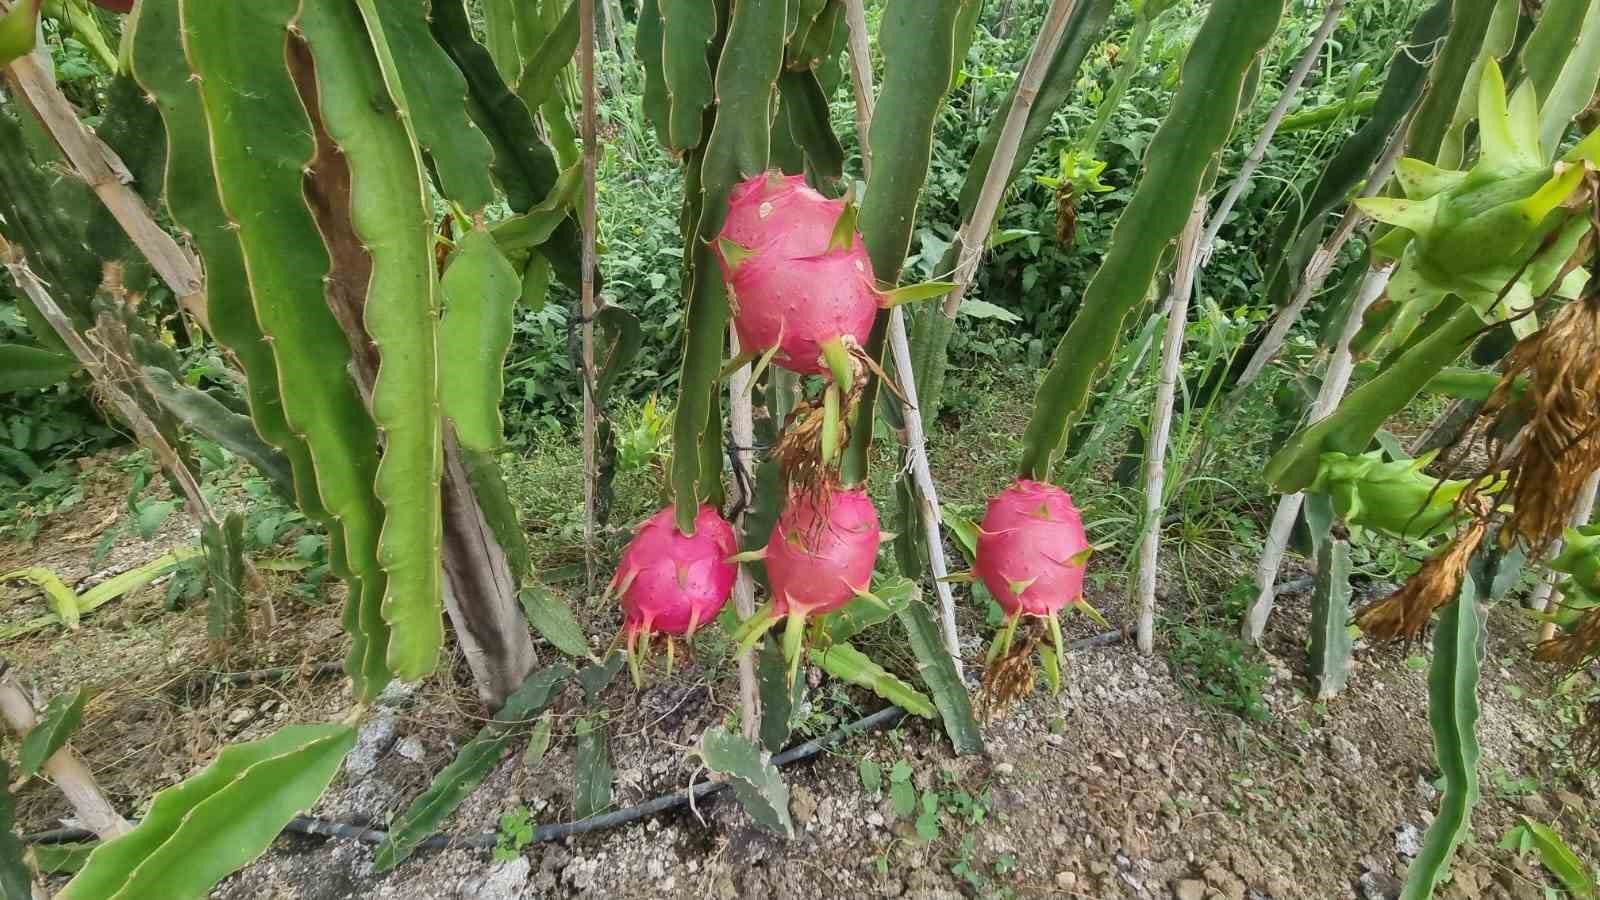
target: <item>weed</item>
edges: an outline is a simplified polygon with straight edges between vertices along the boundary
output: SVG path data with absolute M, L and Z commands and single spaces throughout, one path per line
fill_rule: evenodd
M 497 832 L 497 841 L 492 856 L 497 863 L 513 860 L 520 856 L 524 848 L 531 843 L 535 833 L 535 827 L 527 807 L 520 804 L 500 816 Z
M 1231 632 L 1207 625 L 1195 626 L 1184 623 L 1174 623 L 1168 632 L 1171 638 L 1167 651 L 1168 659 L 1188 693 L 1201 703 L 1218 707 L 1247 720 L 1264 721 L 1270 717 L 1263 696 L 1263 691 L 1270 669 L 1258 657 L 1254 648 Z

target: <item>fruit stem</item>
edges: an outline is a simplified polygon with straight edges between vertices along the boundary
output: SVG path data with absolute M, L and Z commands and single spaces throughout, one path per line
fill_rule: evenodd
M 789 664 L 787 686 L 792 688 L 797 676 L 804 638 L 806 619 L 805 613 L 800 611 L 791 611 L 787 618 L 783 642 L 784 655 Z
M 839 433 L 841 416 L 840 411 L 840 390 L 838 382 L 828 384 L 824 394 L 824 415 L 821 433 L 821 460 L 824 466 L 831 466 L 838 455 Z

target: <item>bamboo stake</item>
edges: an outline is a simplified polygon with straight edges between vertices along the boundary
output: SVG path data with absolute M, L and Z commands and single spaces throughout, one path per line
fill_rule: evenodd
M 1178 376 L 1187 322 L 1187 312 L 1196 279 L 1200 235 L 1207 206 L 1205 199 L 1198 197 L 1188 223 L 1179 238 L 1163 346 L 1162 362 L 1152 417 L 1151 436 L 1146 455 L 1145 504 L 1141 538 L 1136 593 L 1139 611 L 1137 622 L 1137 645 L 1142 655 L 1153 653 L 1153 632 L 1161 525 L 1164 508 L 1165 469 Z
M 863 177 L 867 177 L 871 167 L 871 149 L 869 143 L 870 128 L 874 110 L 873 80 L 868 33 L 863 0 L 845 0 L 845 11 L 847 23 L 847 42 L 852 75 L 852 83 L 855 100 L 857 140 L 862 161 Z
M 101 790 L 81 756 L 69 744 L 65 744 L 43 764 L 43 772 L 61 791 L 85 826 L 104 840 L 116 838 L 131 830 L 131 826 L 114 808 Z M 26 693 L 17 682 L 15 672 L 5 661 L 0 660 L 0 714 L 19 740 L 38 723 L 36 713 Z
M 582 97 L 581 132 L 583 155 L 581 294 L 580 299 L 582 320 L 581 349 L 583 372 L 583 424 L 582 445 L 584 472 L 584 540 L 587 582 L 591 587 L 594 582 L 594 556 L 595 504 L 598 476 L 596 444 L 597 412 L 594 391 L 595 368 L 594 345 L 596 234 L 596 171 L 597 155 L 595 105 L 595 0 L 580 0 L 579 66 Z
M 84 127 L 73 108 L 33 53 L 14 60 L 6 71 L 18 97 L 24 100 L 58 145 L 78 175 L 89 186 L 172 291 L 182 308 L 208 329 L 203 282 L 195 264 L 171 236 L 156 223 L 141 199 L 129 186 L 131 174 L 114 152 Z
M 1354 369 L 1354 359 L 1349 346 L 1360 329 L 1364 312 L 1384 292 L 1393 269 L 1386 267 L 1369 271 L 1345 321 L 1337 346 L 1328 363 L 1324 379 L 1308 420 L 1311 424 L 1331 414 L 1345 393 Z M 1259 643 L 1275 600 L 1274 583 L 1292 530 L 1304 498 L 1303 493 L 1282 495 L 1275 512 L 1257 570 L 1258 596 L 1247 613 L 1241 627 L 1241 637 L 1253 643 Z
M 731 439 L 739 466 L 747 473 L 754 472 L 754 455 L 752 449 L 754 439 L 750 364 L 746 364 L 735 371 L 729 379 L 729 398 Z M 760 697 L 752 652 L 747 649 L 737 656 L 742 732 L 748 740 L 756 740 L 759 734 L 761 715 Z M 733 593 L 734 604 L 740 620 L 748 620 L 755 614 L 754 583 L 748 569 L 742 565 L 737 567 Z M 737 335 L 731 328 L 729 332 L 729 358 L 737 358 L 741 351 Z M 741 532 L 745 514 L 742 510 L 739 516 L 733 523 L 736 533 Z
M 1578 528 L 1590 523 L 1596 503 L 1596 495 L 1600 488 L 1600 469 L 1589 476 L 1581 493 L 1579 502 L 1573 511 L 1569 523 L 1570 527 Z M 1562 595 L 1556 584 L 1559 573 L 1548 569 L 1530 597 L 1530 607 L 1537 612 L 1544 612 L 1552 606 L 1560 607 Z M 1541 642 L 1555 637 L 1555 622 L 1545 622 L 1541 628 L 1539 638 Z M 1562 551 L 1562 542 L 1558 539 L 1550 548 L 1548 555 L 1554 557 Z
M 1346 0 L 1329 0 L 1322 22 L 1292 72 L 1252 148 L 1228 191 L 1208 221 L 1198 246 L 1198 266 L 1202 271 L 1208 263 L 1218 234 L 1224 222 L 1256 171 L 1263 162 L 1268 146 L 1285 115 L 1289 106 L 1314 65 L 1322 49 L 1336 27 Z
M 942 310 L 947 319 L 954 319 L 974 276 L 1010 177 L 1026 122 L 1074 7 L 1076 0 L 1053 0 L 1019 78 L 1013 102 L 1006 119 L 972 215 L 962 226 L 956 239 L 960 248 L 954 279 L 956 286 L 945 298 Z
M 1225 399 L 1224 411 L 1230 411 L 1241 401 L 1245 391 L 1264 370 L 1281 349 L 1289 330 L 1310 300 L 1321 288 L 1341 249 L 1367 217 L 1352 203 L 1336 229 L 1313 254 L 1307 266 L 1299 288 L 1289 304 L 1279 311 L 1263 341 L 1247 364 L 1246 368 Z M 1364 198 L 1376 195 L 1388 181 L 1405 146 L 1405 136 L 1409 123 L 1409 115 L 1393 133 L 1383 155 L 1376 164 L 1360 196 Z

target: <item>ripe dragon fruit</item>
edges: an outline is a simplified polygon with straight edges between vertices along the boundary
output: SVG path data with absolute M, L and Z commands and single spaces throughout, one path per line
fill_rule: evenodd
M 876 288 L 870 261 L 860 235 L 847 220 L 848 237 L 834 238 L 844 216 L 853 214 L 846 200 L 830 200 L 804 184 L 802 176 L 782 176 L 771 172 L 746 180 L 731 191 L 727 219 L 717 242 L 720 263 L 729 289 L 735 327 L 744 351 L 773 353 L 774 363 L 801 374 L 832 373 L 837 381 L 848 371 L 846 349 L 864 344 L 884 297 Z
M 1079 512 L 1068 493 L 1053 485 L 1024 479 L 1017 481 L 990 500 L 978 538 L 974 570 L 1008 616 L 1026 615 L 1041 618 L 1052 616 L 1067 604 L 1081 601 L 1087 555 L 1090 549 Z
M 879 545 L 884 538 L 875 508 L 864 489 L 824 486 L 818 489 L 791 493 L 771 533 L 767 547 L 738 556 L 739 561 L 764 560 L 772 595 L 764 611 L 745 621 L 733 636 L 743 649 L 750 647 L 781 619 L 786 619 L 782 646 L 789 665 L 788 680 L 792 686 L 802 654 L 806 621 L 839 609 L 857 597 L 874 598 L 869 589 Z
M 1036 647 L 1053 689 L 1059 689 L 1064 648 L 1057 613 L 1070 605 L 1098 618 L 1098 614 L 1082 599 L 1085 566 L 1092 547 L 1088 544 L 1080 514 L 1067 493 L 1057 486 L 1021 478 L 990 500 L 977 540 L 974 574 L 983 581 L 1007 617 L 990 648 L 984 678 L 985 695 L 992 709 L 1003 707 L 1011 700 L 1030 693 L 1034 684 L 1031 657 Z M 1020 643 L 1014 643 L 1019 625 L 1025 616 L 1045 625 L 1031 624 Z M 1042 646 L 1046 630 L 1051 647 Z
M 834 488 L 819 494 L 806 493 L 792 496 L 773 528 L 764 556 L 775 612 L 780 615 L 816 616 L 835 611 L 868 590 L 882 536 L 875 507 L 863 489 Z
M 634 652 L 638 637 L 643 636 L 642 656 L 653 634 L 668 635 L 669 667 L 675 635 L 692 637 L 697 629 L 717 616 L 731 593 L 737 570 L 730 558 L 738 551 L 733 527 L 710 505 L 701 505 L 696 517 L 694 535 L 685 535 L 676 528 L 674 509 L 669 506 L 644 521 L 623 553 L 607 592 L 617 591 L 624 616 L 623 631 L 635 680 L 640 680 Z

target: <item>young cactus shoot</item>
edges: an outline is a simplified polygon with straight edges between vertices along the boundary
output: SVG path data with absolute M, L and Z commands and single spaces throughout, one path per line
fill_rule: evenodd
M 606 593 L 617 592 L 624 617 L 621 638 L 625 639 L 630 668 L 636 684 L 640 683 L 640 664 L 647 653 L 653 634 L 666 636 L 669 672 L 675 653 L 674 637 L 692 638 L 696 631 L 719 614 L 731 593 L 736 574 L 736 564 L 730 559 L 738 548 L 732 527 L 712 506 L 702 505 L 697 513 L 694 535 L 685 535 L 676 528 L 674 508 L 669 507 L 657 512 L 642 524 L 623 553 Z

